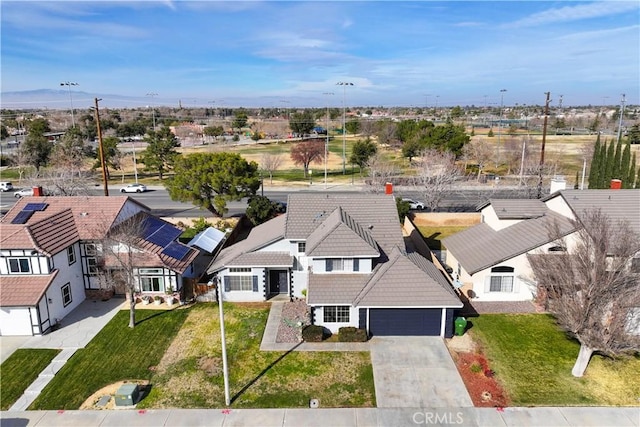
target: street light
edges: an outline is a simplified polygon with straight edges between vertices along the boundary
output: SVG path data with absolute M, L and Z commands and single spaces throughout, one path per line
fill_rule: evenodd
M 72 127 L 75 127 L 74 111 L 72 97 L 71 90 L 71 86 L 78 86 L 79 84 L 75 82 L 71 82 L 67 81 L 66 82 L 62 82 L 61 81 L 60 86 L 67 86 L 69 94 L 71 107 Z
M 327 100 L 326 111 L 327 109 L 326 126 L 326 140 L 325 145 L 324 168 L 324 175 L 325 191 L 327 188 L 327 162 L 328 156 L 329 134 L 328 132 L 329 128 L 329 104 Z M 325 95 L 334 95 L 334 93 L 330 92 L 326 92 L 322 94 Z
M 498 139 L 496 149 L 496 169 L 498 168 L 499 164 L 500 152 L 501 130 L 502 125 L 503 109 L 503 103 L 504 93 L 508 91 L 506 89 L 502 89 L 500 90 L 501 96 L 500 117 L 499 123 L 498 126 Z
M 342 128 L 343 138 L 343 175 L 347 174 L 346 173 L 346 105 L 345 101 L 346 95 L 346 86 L 353 86 L 353 83 L 349 82 L 339 82 L 335 84 L 338 85 L 343 86 L 343 124 Z
M 156 130 L 155 111 L 154 103 L 153 102 L 153 98 L 159 94 L 152 92 L 149 93 L 147 93 L 146 96 L 150 96 L 152 99 L 152 107 L 153 123 L 153 127 L 154 133 Z

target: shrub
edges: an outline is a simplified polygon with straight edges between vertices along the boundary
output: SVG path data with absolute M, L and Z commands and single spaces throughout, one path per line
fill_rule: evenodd
M 304 341 L 309 342 L 321 342 L 324 337 L 324 327 L 317 325 L 310 325 L 305 327 L 302 331 L 302 337 Z
M 470 368 L 471 372 L 476 373 L 478 373 L 482 371 L 482 367 L 480 364 L 476 363 L 475 363 L 470 366 Z
M 342 327 L 339 329 L 338 340 L 340 342 L 367 342 L 367 335 L 366 330 L 353 327 Z

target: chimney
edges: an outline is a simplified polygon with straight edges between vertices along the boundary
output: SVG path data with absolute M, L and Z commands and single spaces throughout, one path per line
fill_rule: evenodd
M 621 189 L 622 185 L 622 181 L 619 179 L 612 179 L 610 185 L 610 189 L 614 190 L 618 190 Z
M 385 193 L 386 195 L 390 195 L 393 194 L 393 184 L 389 182 L 388 181 L 385 185 Z
M 34 186 L 33 189 L 33 196 L 38 197 L 43 197 L 44 195 L 43 188 L 40 186 Z
M 566 181 L 564 177 L 565 176 L 557 176 L 551 179 L 550 188 L 550 193 L 552 194 L 559 191 L 567 189 L 566 188 Z

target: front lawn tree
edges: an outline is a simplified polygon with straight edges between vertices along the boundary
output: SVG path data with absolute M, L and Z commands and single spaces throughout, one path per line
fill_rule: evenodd
M 640 305 L 640 274 L 634 270 L 633 259 L 640 249 L 640 238 L 626 222 L 615 222 L 600 210 L 587 210 L 572 224 L 578 230 L 572 235 L 562 237 L 559 226 L 550 227 L 549 233 L 556 246 L 567 251 L 532 254 L 528 256 L 540 295 L 548 297 L 548 311 L 554 315 L 559 325 L 580 343 L 580 350 L 572 370 L 572 376 L 582 377 L 594 352 L 611 357 L 640 350 L 640 337 L 629 332 L 630 318 Z
M 141 162 L 144 163 L 146 170 L 157 172 L 160 180 L 162 180 L 164 173 L 173 167 L 175 159 L 178 155 L 176 148 L 180 145 L 176 137 L 167 126 L 157 131 L 151 131 L 145 140 L 148 144 L 147 148 L 141 153 Z
M 320 163 L 324 158 L 325 141 L 305 141 L 293 145 L 291 149 L 291 158 L 296 165 L 302 165 L 304 173 L 304 177 L 308 178 L 309 167 L 312 162 Z
M 228 210 L 226 206 L 228 201 L 237 200 L 254 195 L 260 186 L 260 181 L 257 162 L 248 162 L 237 153 L 218 152 L 220 153 L 196 153 L 185 156 L 179 156 L 176 160 L 174 170 L 174 176 L 165 183 L 171 199 L 183 202 L 191 202 L 195 205 L 208 210 L 217 217 L 222 217 Z

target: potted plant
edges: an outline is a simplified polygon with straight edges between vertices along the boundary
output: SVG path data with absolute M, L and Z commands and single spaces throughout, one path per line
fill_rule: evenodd
M 145 295 L 141 297 L 141 298 L 143 305 L 147 305 L 151 303 L 152 299 L 150 296 L 146 295 Z
M 163 300 L 162 302 L 162 297 L 158 296 L 160 295 L 155 295 L 157 296 L 154 296 L 154 303 L 155 305 L 159 305 L 162 304 Z

